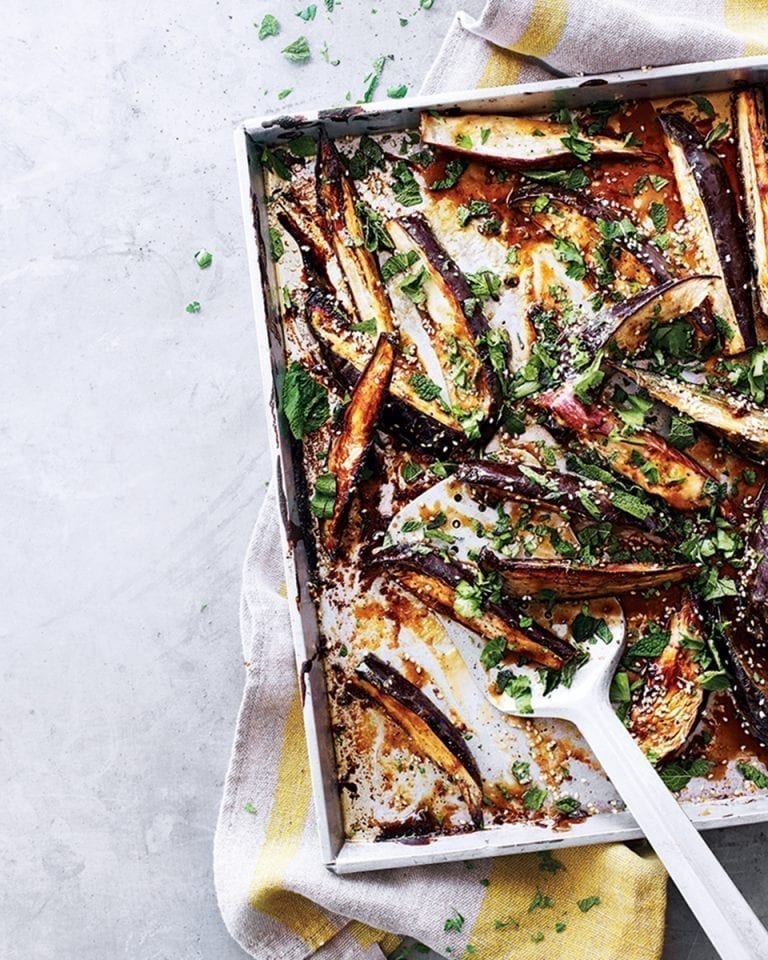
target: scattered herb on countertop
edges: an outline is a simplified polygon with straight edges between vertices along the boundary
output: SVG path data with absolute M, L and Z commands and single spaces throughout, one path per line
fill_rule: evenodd
M 282 51 L 283 55 L 291 62 L 298 63 L 306 63 L 310 58 L 311 54 L 309 44 L 305 37 L 301 36 L 287 46 Z

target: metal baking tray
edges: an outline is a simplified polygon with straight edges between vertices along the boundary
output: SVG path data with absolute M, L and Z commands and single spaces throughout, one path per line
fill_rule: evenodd
M 315 605 L 309 591 L 307 554 L 295 496 L 294 461 L 300 454 L 277 413 L 276 391 L 285 367 L 285 344 L 278 307 L 278 290 L 274 267 L 268 255 L 268 229 L 263 172 L 259 160 L 260 148 L 274 144 L 289 131 L 324 131 L 333 138 L 416 128 L 421 110 L 459 110 L 482 113 L 536 113 L 560 107 L 580 107 L 596 99 L 630 100 L 722 91 L 744 83 L 768 84 L 768 57 L 747 58 L 677 65 L 487 89 L 441 94 L 309 113 L 246 119 L 235 129 L 235 144 L 261 369 L 269 427 L 269 442 L 275 459 L 291 625 L 303 700 L 303 712 L 322 860 L 332 871 L 343 873 L 494 856 L 567 846 L 630 840 L 641 835 L 630 814 L 620 808 L 592 815 L 561 833 L 530 822 L 515 822 L 468 834 L 441 836 L 417 843 L 392 840 L 381 842 L 345 839 L 323 670 L 311 668 L 316 662 L 319 634 Z M 683 805 L 699 830 L 768 820 L 768 795 L 754 795 L 711 800 L 692 798 Z

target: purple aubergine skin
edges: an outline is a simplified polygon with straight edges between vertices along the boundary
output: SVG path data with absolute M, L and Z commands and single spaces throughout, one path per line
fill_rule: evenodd
M 753 311 L 751 259 L 744 226 L 739 216 L 736 199 L 733 193 L 727 173 L 719 157 L 705 146 L 704 139 L 691 123 L 678 114 L 660 114 L 659 120 L 666 136 L 680 145 L 697 187 L 711 227 L 726 286 L 732 301 L 740 332 L 747 350 L 757 344 Z
M 484 339 L 489 330 L 488 321 L 460 269 L 439 243 L 427 221 L 420 213 L 414 213 L 401 218 L 399 222 L 420 250 L 427 261 L 441 277 L 458 304 L 458 309 L 462 310 L 466 301 L 476 300 L 471 314 L 464 313 L 474 340 L 474 347 L 481 362 L 486 382 L 492 397 L 492 404 L 487 420 L 493 425 L 501 399 L 501 390 L 497 375 L 490 362 L 487 348 L 484 344 Z
M 387 572 L 398 568 L 411 570 L 418 574 L 442 582 L 455 591 L 461 581 L 472 582 L 474 578 L 472 569 L 458 562 L 446 559 L 435 551 L 421 553 L 406 544 L 397 544 L 378 553 L 371 561 L 371 566 L 377 571 Z M 539 646 L 554 653 L 565 663 L 573 658 L 575 651 L 572 646 L 555 635 L 544 630 L 534 623 L 529 626 L 521 626 L 521 618 L 525 617 L 525 612 L 510 598 L 503 598 L 499 603 L 488 603 L 485 609 L 513 626 L 517 631 L 528 636 Z
M 392 697 L 408 710 L 424 721 L 432 731 L 461 763 L 476 783 L 482 788 L 482 779 L 478 766 L 463 737 L 454 725 L 420 689 L 404 677 L 390 665 L 372 653 L 367 653 L 356 669 L 356 674 L 382 692 Z
M 591 521 L 595 519 L 583 505 L 578 495 L 581 490 L 587 491 L 601 513 L 601 520 L 622 526 L 639 528 L 652 533 L 659 529 L 653 514 L 645 520 L 631 520 L 626 513 L 618 510 L 611 501 L 607 492 L 595 485 L 591 485 L 575 476 L 537 466 L 536 471 L 558 488 L 547 492 L 543 487 L 524 475 L 516 463 L 502 463 L 489 460 L 475 460 L 462 463 L 455 474 L 456 478 L 470 485 L 483 487 L 493 492 L 500 492 L 512 497 L 534 502 L 546 507 L 558 507 L 569 513 Z
M 693 579 L 702 569 L 696 564 L 676 564 L 650 571 L 641 568 L 631 569 L 632 565 L 624 565 L 620 574 L 613 571 L 613 565 L 586 567 L 560 560 L 542 561 L 501 557 L 484 546 L 479 555 L 478 564 L 483 571 L 514 577 L 517 570 L 523 575 L 528 568 L 534 568 L 537 574 L 547 581 L 546 589 L 556 598 L 565 600 L 598 598 L 645 590 L 667 583 Z M 569 592 L 568 581 L 573 578 L 580 579 L 579 589 Z
M 595 221 L 599 218 L 609 222 L 615 222 L 620 219 L 615 210 L 603 204 L 593 197 L 576 193 L 557 185 L 544 184 L 523 187 L 510 193 L 507 198 L 508 205 L 515 206 L 522 203 L 534 201 L 538 197 L 543 195 L 563 206 L 570 207 L 588 219 Z M 660 283 L 670 279 L 673 275 L 670 266 L 659 250 L 648 239 L 641 237 L 635 237 L 630 240 L 626 238 L 618 238 L 615 242 L 623 247 L 645 266 L 648 270 Z
M 768 510 L 768 483 L 766 483 L 759 493 L 755 503 L 754 514 L 756 519 L 754 528 L 749 538 L 747 549 L 747 553 L 759 557 L 750 580 L 749 603 L 768 625 L 768 523 L 764 517 L 764 512 Z
M 765 624 L 760 617 L 750 613 L 744 605 L 727 598 L 722 605 L 722 620 L 726 625 L 724 630 L 725 644 L 725 657 L 734 682 L 733 693 L 736 704 L 753 734 L 763 742 L 768 742 L 768 637 Z

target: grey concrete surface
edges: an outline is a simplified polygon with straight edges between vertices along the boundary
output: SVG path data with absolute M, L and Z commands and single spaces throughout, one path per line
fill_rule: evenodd
M 211 840 L 241 691 L 242 670 L 237 622 L 240 564 L 269 472 L 231 135 L 235 121 L 260 112 L 357 100 L 374 57 L 392 52 L 381 87 L 404 82 L 416 90 L 459 3 L 440 0 L 424 11 L 417 0 L 341 0 L 331 16 L 319 0 L 316 21 L 305 24 L 294 15 L 305 3 L 142 0 L 129 4 L 9 0 L 2 12 L 5 38 L 0 48 L 2 199 L 0 206 L 0 437 L 0 566 L 4 596 L 0 635 L 0 956 L 5 960 L 186 960 L 243 957 L 219 920 L 211 878 Z M 718 835 L 713 842 L 755 902 L 764 903 L 768 887 L 760 853 L 765 831 L 755 828 Z M 710 957 L 684 907 L 673 898 L 666 960 Z M 290 65 L 279 51 L 303 32 L 312 43 L 311 63 Z M 282 21 L 281 37 L 259 42 L 254 24 L 270 11 Z M 192 257 L 201 246 L 213 251 L 213 266 L 201 272 Z M 201 313 L 184 312 L 191 300 L 201 301 Z M 464 8 L 478 12 L 482 0 L 466 0 Z

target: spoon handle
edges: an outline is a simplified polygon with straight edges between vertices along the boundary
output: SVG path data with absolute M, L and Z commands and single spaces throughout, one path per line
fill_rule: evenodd
M 616 789 L 657 854 L 711 942 L 724 960 L 766 960 L 768 956 L 768 934 L 758 918 L 678 803 L 659 777 L 607 701 L 589 703 L 570 718 L 579 728 Z

